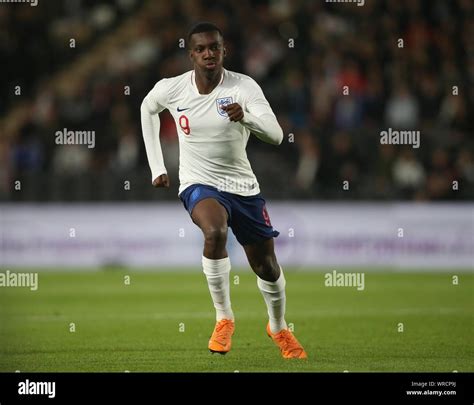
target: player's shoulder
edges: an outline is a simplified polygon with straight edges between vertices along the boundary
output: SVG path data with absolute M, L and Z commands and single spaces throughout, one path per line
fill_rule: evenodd
M 226 73 L 228 80 L 231 85 L 236 85 L 242 88 L 246 88 L 250 90 L 255 89 L 259 89 L 260 87 L 256 81 L 251 77 L 242 73 L 231 71 L 226 69 L 225 73 Z
M 191 76 L 191 70 L 180 75 L 172 77 L 163 78 L 158 81 L 148 95 L 158 100 L 162 106 L 167 107 L 169 103 L 185 91 L 186 87 L 190 82 Z

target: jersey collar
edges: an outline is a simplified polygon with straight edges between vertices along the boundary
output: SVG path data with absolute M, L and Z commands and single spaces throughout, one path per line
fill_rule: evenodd
M 226 69 L 224 68 L 223 67 L 221 78 L 217 86 L 213 89 L 211 93 L 207 94 L 200 94 L 195 81 L 195 73 L 193 69 L 191 72 L 191 84 L 196 93 L 201 96 L 208 96 L 212 94 L 216 91 L 216 89 L 222 85 L 226 73 Z

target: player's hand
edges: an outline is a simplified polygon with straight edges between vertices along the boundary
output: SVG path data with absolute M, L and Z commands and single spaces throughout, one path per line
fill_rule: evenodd
M 168 188 L 169 186 L 169 179 L 167 175 L 168 174 L 163 174 L 159 176 L 152 182 L 153 186 L 158 188 L 160 187 L 164 187 Z
M 233 103 L 222 107 L 222 111 L 223 110 L 227 113 L 230 120 L 231 121 L 237 122 L 243 119 L 244 115 L 244 113 L 241 106 L 237 103 Z

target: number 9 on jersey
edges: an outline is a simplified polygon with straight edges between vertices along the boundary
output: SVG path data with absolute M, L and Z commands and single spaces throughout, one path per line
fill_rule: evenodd
M 189 122 L 188 118 L 184 115 L 181 115 L 179 118 L 178 123 L 179 121 L 179 125 L 183 131 L 186 135 L 190 135 L 190 129 Z

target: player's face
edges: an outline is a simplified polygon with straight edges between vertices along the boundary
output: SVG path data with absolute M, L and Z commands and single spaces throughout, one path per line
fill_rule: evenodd
M 189 55 L 194 64 L 195 68 L 196 68 L 207 74 L 212 74 L 221 70 L 225 52 L 222 36 L 216 31 L 212 32 L 206 32 L 193 34 L 191 37 Z

